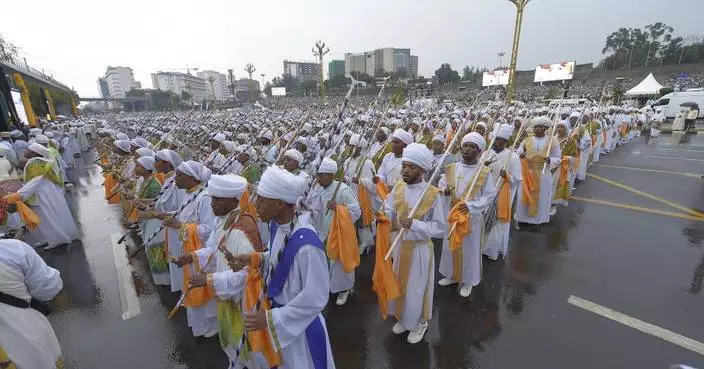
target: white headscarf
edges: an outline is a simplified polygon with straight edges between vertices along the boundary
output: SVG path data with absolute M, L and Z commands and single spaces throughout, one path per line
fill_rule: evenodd
M 533 127 L 537 126 L 541 126 L 550 127 L 551 125 L 551 121 L 547 117 L 541 116 L 540 117 L 536 117 L 531 120 L 531 124 Z
M 141 147 L 135 151 L 141 157 L 147 156 L 152 157 L 156 154 L 155 153 L 152 149 L 145 147 Z
M 403 149 L 402 161 L 409 162 L 418 166 L 422 169 L 426 171 L 430 170 L 432 168 L 433 160 L 433 154 L 425 145 L 416 143 L 412 143 Z
M 298 150 L 294 149 L 288 149 L 284 154 L 285 157 L 288 157 L 296 161 L 300 167 L 304 159 L 303 156 Z
M 248 184 L 246 179 L 240 176 L 232 174 L 228 174 L 224 175 L 212 175 L 208 181 L 207 191 L 211 196 L 225 198 L 235 198 L 240 199 Z
M 46 158 L 49 156 L 49 152 L 48 148 L 40 144 L 36 143 L 32 143 L 26 148 Z
M 212 171 L 199 162 L 191 160 L 181 163 L 177 168 L 178 171 L 192 177 L 200 182 L 206 182 L 210 178 Z
M 467 134 L 462 138 L 462 144 L 469 143 L 473 143 L 477 145 L 480 150 L 480 151 L 484 151 L 486 147 L 486 142 L 484 138 L 479 133 L 475 132 L 471 132 Z
M 280 200 L 289 204 L 297 204 L 303 194 L 304 190 L 305 179 L 276 166 L 270 166 L 263 174 L 257 187 L 257 194 L 262 197 Z
M 117 140 L 113 142 L 114 145 L 123 151 L 127 153 L 129 153 L 131 148 L 129 140 Z
M 150 146 L 150 144 L 146 139 L 139 137 L 136 138 L 129 141 L 133 145 L 141 148 Z
M 393 138 L 397 138 L 398 139 L 407 145 L 409 145 L 413 143 L 413 138 L 411 134 L 406 131 L 402 129 L 398 128 L 393 133 L 391 137 Z
M 184 161 L 179 154 L 172 150 L 168 149 L 163 149 L 156 152 L 155 157 L 158 159 L 169 162 L 173 167 L 175 169 Z
M 49 138 L 46 136 L 42 134 L 35 136 L 35 142 L 41 144 L 48 144 L 49 142 Z
M 513 129 L 514 129 L 513 125 L 507 124 L 503 124 L 495 131 L 497 132 L 496 136 L 497 138 L 501 138 L 507 140 L 510 138 L 513 133 Z
M 139 164 L 144 168 L 148 170 L 152 171 L 156 170 L 154 165 L 155 161 L 154 157 L 150 156 L 142 156 L 136 160 L 138 164 Z
M 320 166 L 318 170 L 318 173 L 325 174 L 335 174 L 338 170 L 338 165 L 336 161 L 332 159 L 325 157 L 322 161 Z

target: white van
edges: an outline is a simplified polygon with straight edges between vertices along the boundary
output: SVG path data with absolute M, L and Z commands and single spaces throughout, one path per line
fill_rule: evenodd
M 656 111 L 662 111 L 666 119 L 673 119 L 684 107 L 679 106 L 683 103 L 688 102 L 693 102 L 699 104 L 700 112 L 699 118 L 704 117 L 704 89 L 690 89 L 682 92 L 675 92 L 667 94 L 654 102 L 651 106 Z

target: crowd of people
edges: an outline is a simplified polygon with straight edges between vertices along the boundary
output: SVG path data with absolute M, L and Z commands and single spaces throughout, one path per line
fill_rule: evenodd
M 29 307 L 30 299 L 49 300 L 62 288 L 59 274 L 43 262 L 33 248 L 57 248 L 79 237 L 63 193 L 71 187 L 65 171 L 75 165 L 74 159 L 95 150 L 103 174 L 105 202 L 121 210 L 123 225 L 134 241 L 133 257 L 144 251 L 154 283 L 182 296 L 170 316 L 184 307 L 193 337 L 218 337 L 231 368 L 335 368 L 323 311 L 332 295 L 335 305 L 354 303 L 355 271 L 363 254 L 374 258 L 373 289 L 377 295 L 380 314 L 395 319 L 392 331 L 414 345 L 422 340 L 432 320 L 434 287 L 457 289 L 458 299 L 468 298 L 482 279 L 482 256 L 495 260 L 508 256 L 511 233 L 549 223 L 562 206 L 566 206 L 576 184 L 587 180 L 586 169 L 619 147 L 637 139 L 647 122 L 660 119 L 651 113 L 624 106 L 542 106 L 537 108 L 457 106 L 390 108 L 382 103 L 346 100 L 337 104 L 321 105 L 283 100 L 236 111 L 151 112 L 82 118 L 23 131 L 17 130 L 0 134 L 0 178 L 13 181 L 0 204 L 0 217 L 16 239 L 0 241 L 0 322 L 16 329 L 0 332 L 0 362 L 15 362 L 20 367 L 59 367 L 61 350 L 46 318 Z M 435 262 L 433 248 L 442 246 L 441 259 Z M 443 278 L 434 281 L 436 266 Z M 33 332 L 47 333 L 40 341 Z

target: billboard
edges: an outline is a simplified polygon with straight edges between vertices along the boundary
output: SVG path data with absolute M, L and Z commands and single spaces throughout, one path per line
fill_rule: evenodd
M 573 77 L 575 66 L 575 62 L 561 62 L 563 63 L 551 64 L 543 64 L 536 67 L 535 73 L 534 82 L 543 82 L 554 81 L 571 80 Z
M 483 74 L 482 87 L 492 86 L 507 85 L 509 82 L 509 70 L 491 70 L 493 71 L 484 72 Z
M 286 88 L 284 87 L 272 87 L 271 90 L 272 96 L 286 96 Z
M 29 123 L 24 106 L 22 100 L 20 92 L 14 90 L 10 90 L 11 94 L 17 115 L 20 120 L 24 125 L 28 125 Z

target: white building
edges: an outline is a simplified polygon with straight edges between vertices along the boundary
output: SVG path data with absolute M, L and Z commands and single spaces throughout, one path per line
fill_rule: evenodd
M 154 89 L 159 89 L 163 91 L 171 91 L 181 96 L 184 91 L 188 93 L 191 97 L 191 102 L 200 102 L 207 98 L 207 86 L 206 81 L 199 77 L 190 74 L 175 72 L 162 72 L 161 71 L 152 74 L 152 84 Z
M 355 72 L 364 73 L 374 77 L 377 70 L 396 73 L 404 69 L 409 77 L 416 77 L 418 72 L 418 57 L 411 54 L 410 49 L 404 48 L 381 48 L 376 50 L 359 53 L 349 53 L 345 54 L 345 73 Z
M 227 80 L 225 75 L 216 71 L 207 70 L 197 72 L 197 76 L 205 81 L 206 85 L 206 99 L 208 100 L 225 101 L 230 94 L 228 90 L 227 84 Z
M 129 91 L 134 88 L 138 88 L 137 82 L 134 79 L 134 74 L 131 68 L 118 66 L 116 67 L 108 66 L 105 75 L 99 79 L 99 86 L 100 84 L 100 79 L 102 79 L 107 86 L 107 91 L 112 98 L 124 98 Z M 101 96 L 103 93 L 102 88 L 101 90 Z

